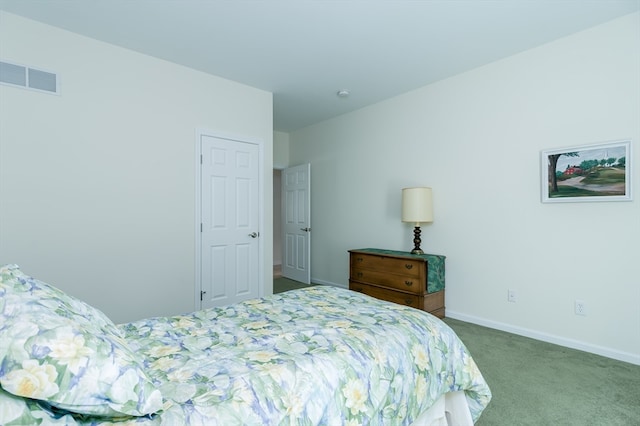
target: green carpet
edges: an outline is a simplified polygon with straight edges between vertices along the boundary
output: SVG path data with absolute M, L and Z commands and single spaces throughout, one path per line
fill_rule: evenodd
M 446 318 L 445 322 L 453 328 L 468 348 L 492 390 L 493 399 L 478 421 L 476 426 L 517 426 L 522 425 L 543 426 L 570 425 L 583 426 L 612 426 L 617 425 L 640 426 L 640 366 L 619 361 L 452 319 Z
M 279 278 L 274 278 L 273 293 L 280 293 L 291 290 L 296 289 L 309 287 L 309 285 L 286 278 L 281 277 Z

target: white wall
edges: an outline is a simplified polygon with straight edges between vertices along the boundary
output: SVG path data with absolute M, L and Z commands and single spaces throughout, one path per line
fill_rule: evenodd
M 407 250 L 412 248 L 412 227 L 400 222 L 400 196 L 402 187 L 417 185 L 432 186 L 434 193 L 435 222 L 422 228 L 424 251 L 446 255 L 446 308 L 449 316 L 583 349 L 640 364 L 640 268 L 638 246 L 640 239 L 640 202 L 637 185 L 640 168 L 640 15 L 636 13 L 329 121 L 290 134 L 291 164 L 312 162 L 312 208 L 314 236 L 312 247 L 312 281 L 346 286 L 348 282 L 348 249 L 367 247 Z M 635 200 L 631 202 L 544 204 L 540 202 L 540 150 L 632 138 Z M 587 301 L 588 317 L 574 315 L 574 299 Z M 515 289 L 520 297 L 516 304 L 507 302 L 507 289 Z
M 267 295 L 272 291 L 272 139 L 272 94 L 5 13 L 0 13 L 0 58 L 59 73 L 62 82 L 60 97 L 0 85 L 0 263 L 18 263 L 25 272 L 51 283 L 105 311 L 114 321 L 122 322 L 154 315 L 174 314 L 194 310 L 195 281 L 195 137 L 197 128 L 264 141 L 264 228 L 261 232 L 266 250 L 262 274 Z
M 276 169 L 283 169 L 289 167 L 289 134 L 284 132 L 274 131 L 273 134 L 273 167 Z

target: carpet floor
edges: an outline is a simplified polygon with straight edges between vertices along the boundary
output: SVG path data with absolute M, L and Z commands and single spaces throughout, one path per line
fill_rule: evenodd
M 492 390 L 493 398 L 475 426 L 640 426 L 640 366 L 512 334 L 445 317 L 445 322 L 455 331 L 468 348 Z M 308 286 L 285 278 L 274 279 L 274 293 Z
M 283 277 L 274 278 L 273 291 L 275 293 L 282 293 L 282 292 L 301 288 L 305 288 L 311 286 Z
M 617 426 L 640 426 L 640 366 L 472 324 L 447 318 L 445 322 L 453 328 L 469 350 L 492 390 L 493 398 L 476 425 L 481 426 L 547 426 Z

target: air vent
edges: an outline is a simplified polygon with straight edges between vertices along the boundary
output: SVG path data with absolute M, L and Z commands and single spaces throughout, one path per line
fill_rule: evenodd
M 54 73 L 0 60 L 0 84 L 2 84 L 55 94 L 59 94 L 58 75 Z

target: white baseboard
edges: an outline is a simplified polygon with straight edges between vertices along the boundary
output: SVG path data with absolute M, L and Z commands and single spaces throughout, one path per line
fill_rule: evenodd
M 282 264 L 275 264 L 274 262 L 273 269 L 273 277 L 275 278 L 279 278 L 283 276 L 282 273 Z
M 446 309 L 446 317 L 479 325 L 546 342 L 599 355 L 637 365 L 640 365 L 640 355 L 626 352 L 619 351 L 608 348 L 579 341 L 537 331 L 490 320 L 453 311 Z

